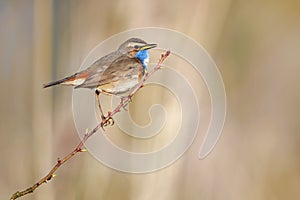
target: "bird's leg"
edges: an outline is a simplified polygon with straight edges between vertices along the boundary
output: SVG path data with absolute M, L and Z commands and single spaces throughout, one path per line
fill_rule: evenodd
M 122 106 L 125 111 L 127 111 L 129 110 L 125 107 L 129 104 L 128 103 L 124 104 L 124 102 L 126 98 L 127 97 L 121 97 L 121 104 L 124 106 Z
M 103 121 L 105 118 L 105 116 L 104 116 L 102 108 L 100 102 L 99 98 L 100 92 L 97 88 L 95 91 L 95 95 L 99 110 L 101 114 L 101 120 Z
M 114 124 L 114 121 L 112 117 L 110 117 L 107 119 L 105 118 L 108 118 L 104 116 L 103 111 L 101 106 L 99 97 L 100 93 L 100 92 L 97 88 L 95 91 L 96 102 L 97 100 L 99 110 L 101 114 L 101 119 L 103 123 L 103 126 L 112 125 Z

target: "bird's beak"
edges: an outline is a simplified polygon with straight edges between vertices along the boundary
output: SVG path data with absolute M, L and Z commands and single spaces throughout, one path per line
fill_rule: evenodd
M 146 50 L 157 47 L 157 44 L 147 44 L 143 46 L 139 49 L 142 50 Z

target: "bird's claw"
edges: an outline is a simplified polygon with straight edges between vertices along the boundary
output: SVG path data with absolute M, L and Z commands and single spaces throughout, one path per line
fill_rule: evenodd
M 121 98 L 121 102 L 122 106 L 125 111 L 129 111 L 128 110 L 126 107 L 131 101 L 132 103 L 132 95 L 127 95 L 129 96 L 123 97 Z M 128 99 L 128 100 L 125 104 L 124 102 Z
M 128 97 L 129 101 L 127 102 L 132 102 L 132 95 L 128 95 Z
M 112 117 L 108 117 L 102 116 L 101 115 L 102 121 L 103 126 L 101 127 L 105 127 L 109 125 L 113 126 L 114 124 L 115 123 L 113 118 Z
M 113 118 L 111 117 L 109 117 L 107 121 L 109 123 L 107 124 L 113 126 L 114 124 L 115 123 Z
M 122 106 L 125 111 L 127 111 L 129 110 L 125 107 L 129 104 L 125 104 Z

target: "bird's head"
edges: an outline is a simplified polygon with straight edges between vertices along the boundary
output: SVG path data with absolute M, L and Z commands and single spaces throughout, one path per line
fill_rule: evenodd
M 143 39 L 136 38 L 133 38 L 129 39 L 120 45 L 118 49 L 121 53 L 125 54 L 132 58 L 135 57 L 139 59 L 142 63 L 144 68 L 147 69 L 147 64 L 149 61 L 149 53 L 148 51 L 149 49 L 157 47 L 157 45 L 155 44 L 149 44 L 142 40 Z
M 135 57 L 136 53 L 140 51 L 146 50 L 157 47 L 157 45 L 155 44 L 149 44 L 143 40 L 138 38 L 130 38 L 121 44 L 118 49 L 121 53 L 126 54 L 131 57 Z

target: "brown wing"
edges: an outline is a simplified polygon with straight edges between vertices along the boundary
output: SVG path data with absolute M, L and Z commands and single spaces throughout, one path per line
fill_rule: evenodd
M 103 85 L 110 84 L 114 82 L 118 82 L 125 79 L 131 79 L 134 75 L 139 77 L 142 72 L 142 64 L 138 59 L 134 58 L 130 58 L 126 55 L 122 55 L 111 63 L 101 74 L 96 74 L 90 77 L 81 85 L 78 87 L 85 87 L 92 88 L 97 87 Z
M 85 81 L 81 84 L 75 87 L 76 88 L 94 88 L 98 86 L 98 84 L 99 78 L 102 74 L 109 66 L 112 62 L 122 55 L 123 55 L 121 52 L 117 51 L 115 51 L 101 58 L 94 62 L 91 66 L 86 69 L 79 72 L 75 74 L 77 78 L 78 77 L 84 77 L 85 79 Z

